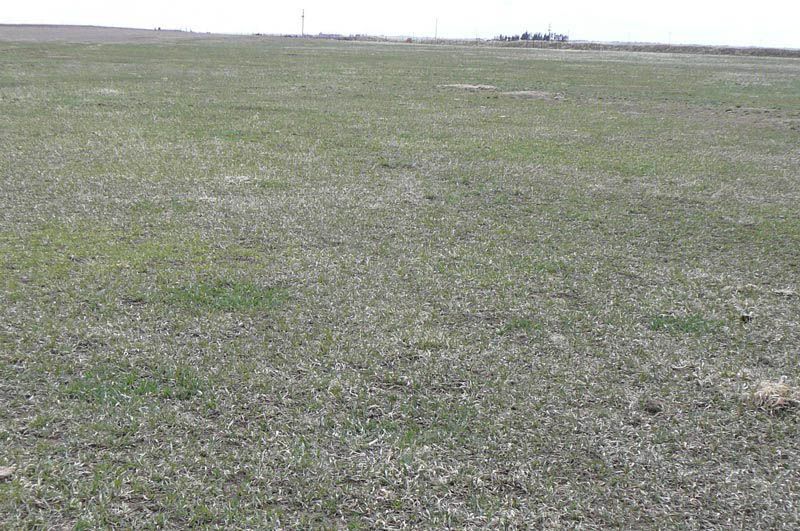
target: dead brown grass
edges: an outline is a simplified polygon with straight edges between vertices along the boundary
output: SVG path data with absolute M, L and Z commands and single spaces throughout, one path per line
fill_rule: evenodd
M 800 403 L 800 390 L 782 382 L 766 381 L 762 381 L 753 393 L 752 400 L 758 407 L 773 413 L 797 407 Z

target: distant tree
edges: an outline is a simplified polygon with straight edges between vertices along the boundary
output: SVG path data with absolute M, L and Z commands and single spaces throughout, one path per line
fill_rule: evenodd
M 551 41 L 564 42 L 568 41 L 568 35 L 549 32 L 545 33 L 541 32 L 532 33 L 527 30 L 520 35 L 500 35 L 494 38 L 495 40 L 507 42 L 512 41 Z

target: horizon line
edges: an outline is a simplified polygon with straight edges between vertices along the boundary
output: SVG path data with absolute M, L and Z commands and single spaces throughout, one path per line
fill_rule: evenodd
M 317 38 L 321 36 L 364 37 L 388 39 L 405 39 L 409 38 L 419 41 L 446 43 L 450 41 L 456 43 L 465 41 L 470 42 L 501 42 L 494 37 L 490 38 L 474 37 L 449 37 L 419 36 L 403 34 L 391 35 L 387 34 L 322 32 L 301 34 L 297 33 L 247 32 L 242 33 L 236 32 L 196 31 L 191 28 L 179 28 L 119 26 L 111 26 L 92 24 L 72 24 L 38 23 L 27 22 L 21 23 L 14 23 L 0 22 L 0 27 L 21 27 L 84 28 L 143 31 L 148 32 L 156 31 L 203 35 L 250 37 L 263 36 L 297 38 Z M 790 47 L 755 45 L 707 44 L 680 42 L 643 41 L 605 40 L 571 39 L 560 44 L 571 44 L 638 45 L 654 45 L 674 47 L 682 46 L 689 47 L 709 47 L 735 49 L 751 49 L 800 51 L 800 47 Z M 510 41 L 514 42 L 550 42 L 548 41 Z

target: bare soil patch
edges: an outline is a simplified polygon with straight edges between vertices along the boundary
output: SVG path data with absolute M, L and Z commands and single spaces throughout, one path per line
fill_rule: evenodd
M 517 91 L 512 91 L 502 92 L 503 95 L 515 98 L 524 99 L 556 100 L 560 100 L 563 99 L 563 94 L 544 91 L 530 90 L 521 90 Z
M 438 88 L 460 89 L 470 91 L 496 91 L 497 87 L 492 85 L 478 84 L 466 84 L 458 83 L 456 84 L 448 84 L 438 85 Z

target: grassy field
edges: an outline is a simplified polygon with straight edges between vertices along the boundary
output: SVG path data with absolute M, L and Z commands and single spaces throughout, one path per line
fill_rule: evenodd
M 800 381 L 800 60 L 231 38 L 131 44 L 0 43 L 0 526 L 7 528 L 345 527 L 797 528 L 800 524 L 800 416 L 793 393 Z M 782 403 L 760 403 L 753 393 L 762 382 L 784 382 Z

